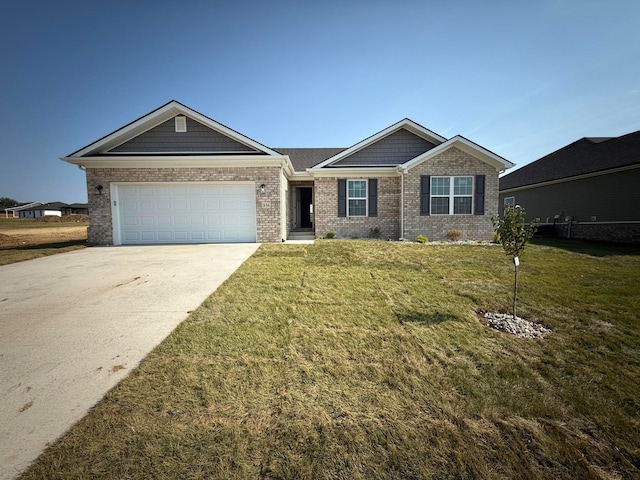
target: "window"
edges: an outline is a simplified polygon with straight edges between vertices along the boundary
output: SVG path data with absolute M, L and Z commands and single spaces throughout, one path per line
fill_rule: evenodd
M 347 180 L 347 216 L 351 217 L 358 216 L 367 216 L 367 180 Z
M 514 206 L 515 204 L 515 198 L 513 197 L 505 197 L 504 200 L 504 205 L 507 206 Z
M 472 214 L 473 184 L 473 176 L 455 177 L 435 177 L 431 177 L 430 194 L 431 209 L 430 211 L 432 215 L 468 215 Z

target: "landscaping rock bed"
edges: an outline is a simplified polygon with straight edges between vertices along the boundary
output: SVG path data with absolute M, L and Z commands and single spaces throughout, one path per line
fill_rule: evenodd
M 514 318 L 513 315 L 494 313 L 484 313 L 483 316 L 486 320 L 488 326 L 495 329 L 520 337 L 527 338 L 543 338 L 550 334 L 551 330 L 543 325 L 526 320 L 519 317 Z

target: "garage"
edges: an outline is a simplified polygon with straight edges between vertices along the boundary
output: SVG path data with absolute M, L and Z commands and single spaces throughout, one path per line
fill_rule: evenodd
M 114 241 L 116 245 L 212 243 L 225 243 L 256 242 L 256 215 L 255 184 L 251 182 L 211 183 L 154 183 L 150 184 L 130 183 L 111 184 Z

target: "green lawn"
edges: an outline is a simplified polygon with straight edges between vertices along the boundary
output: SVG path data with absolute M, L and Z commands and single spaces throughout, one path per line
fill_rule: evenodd
M 610 479 L 640 477 L 640 249 L 563 242 L 530 246 L 521 259 L 519 314 L 554 329 L 547 339 L 526 340 L 495 331 L 479 323 L 475 311 L 509 311 L 513 268 L 499 246 L 445 246 L 369 241 L 324 241 L 311 245 L 265 245 L 74 428 L 47 450 L 23 478 L 218 479 L 405 479 L 437 478 Z

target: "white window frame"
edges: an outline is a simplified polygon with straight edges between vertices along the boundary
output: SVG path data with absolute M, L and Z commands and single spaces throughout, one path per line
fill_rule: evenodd
M 475 189 L 474 176 L 472 175 L 444 176 L 441 175 L 437 176 L 432 176 L 430 180 L 430 190 L 429 207 L 432 215 L 439 216 L 449 216 L 454 215 L 458 216 L 467 215 L 473 215 L 474 207 L 474 195 Z M 472 186 L 471 194 L 467 195 L 455 195 L 455 178 L 471 178 L 471 188 Z M 449 195 L 433 195 L 433 178 L 449 178 Z M 469 213 L 454 213 L 454 202 L 455 198 L 471 198 L 471 207 Z M 449 213 L 434 213 L 432 201 L 433 198 L 449 198 Z
M 176 116 L 175 119 L 175 132 L 180 133 L 187 132 L 187 127 L 186 116 Z
M 504 200 L 504 205 L 513 206 L 515 205 L 515 197 L 511 196 L 512 197 L 505 197 Z
M 368 216 L 368 181 L 365 179 L 347 179 L 346 190 L 346 211 L 347 217 L 352 217 L 359 218 Z M 350 190 L 349 186 L 351 182 L 364 182 L 365 187 L 364 190 L 364 197 L 350 197 Z M 364 200 L 365 204 L 365 210 L 364 214 L 352 215 L 350 212 L 350 200 Z

